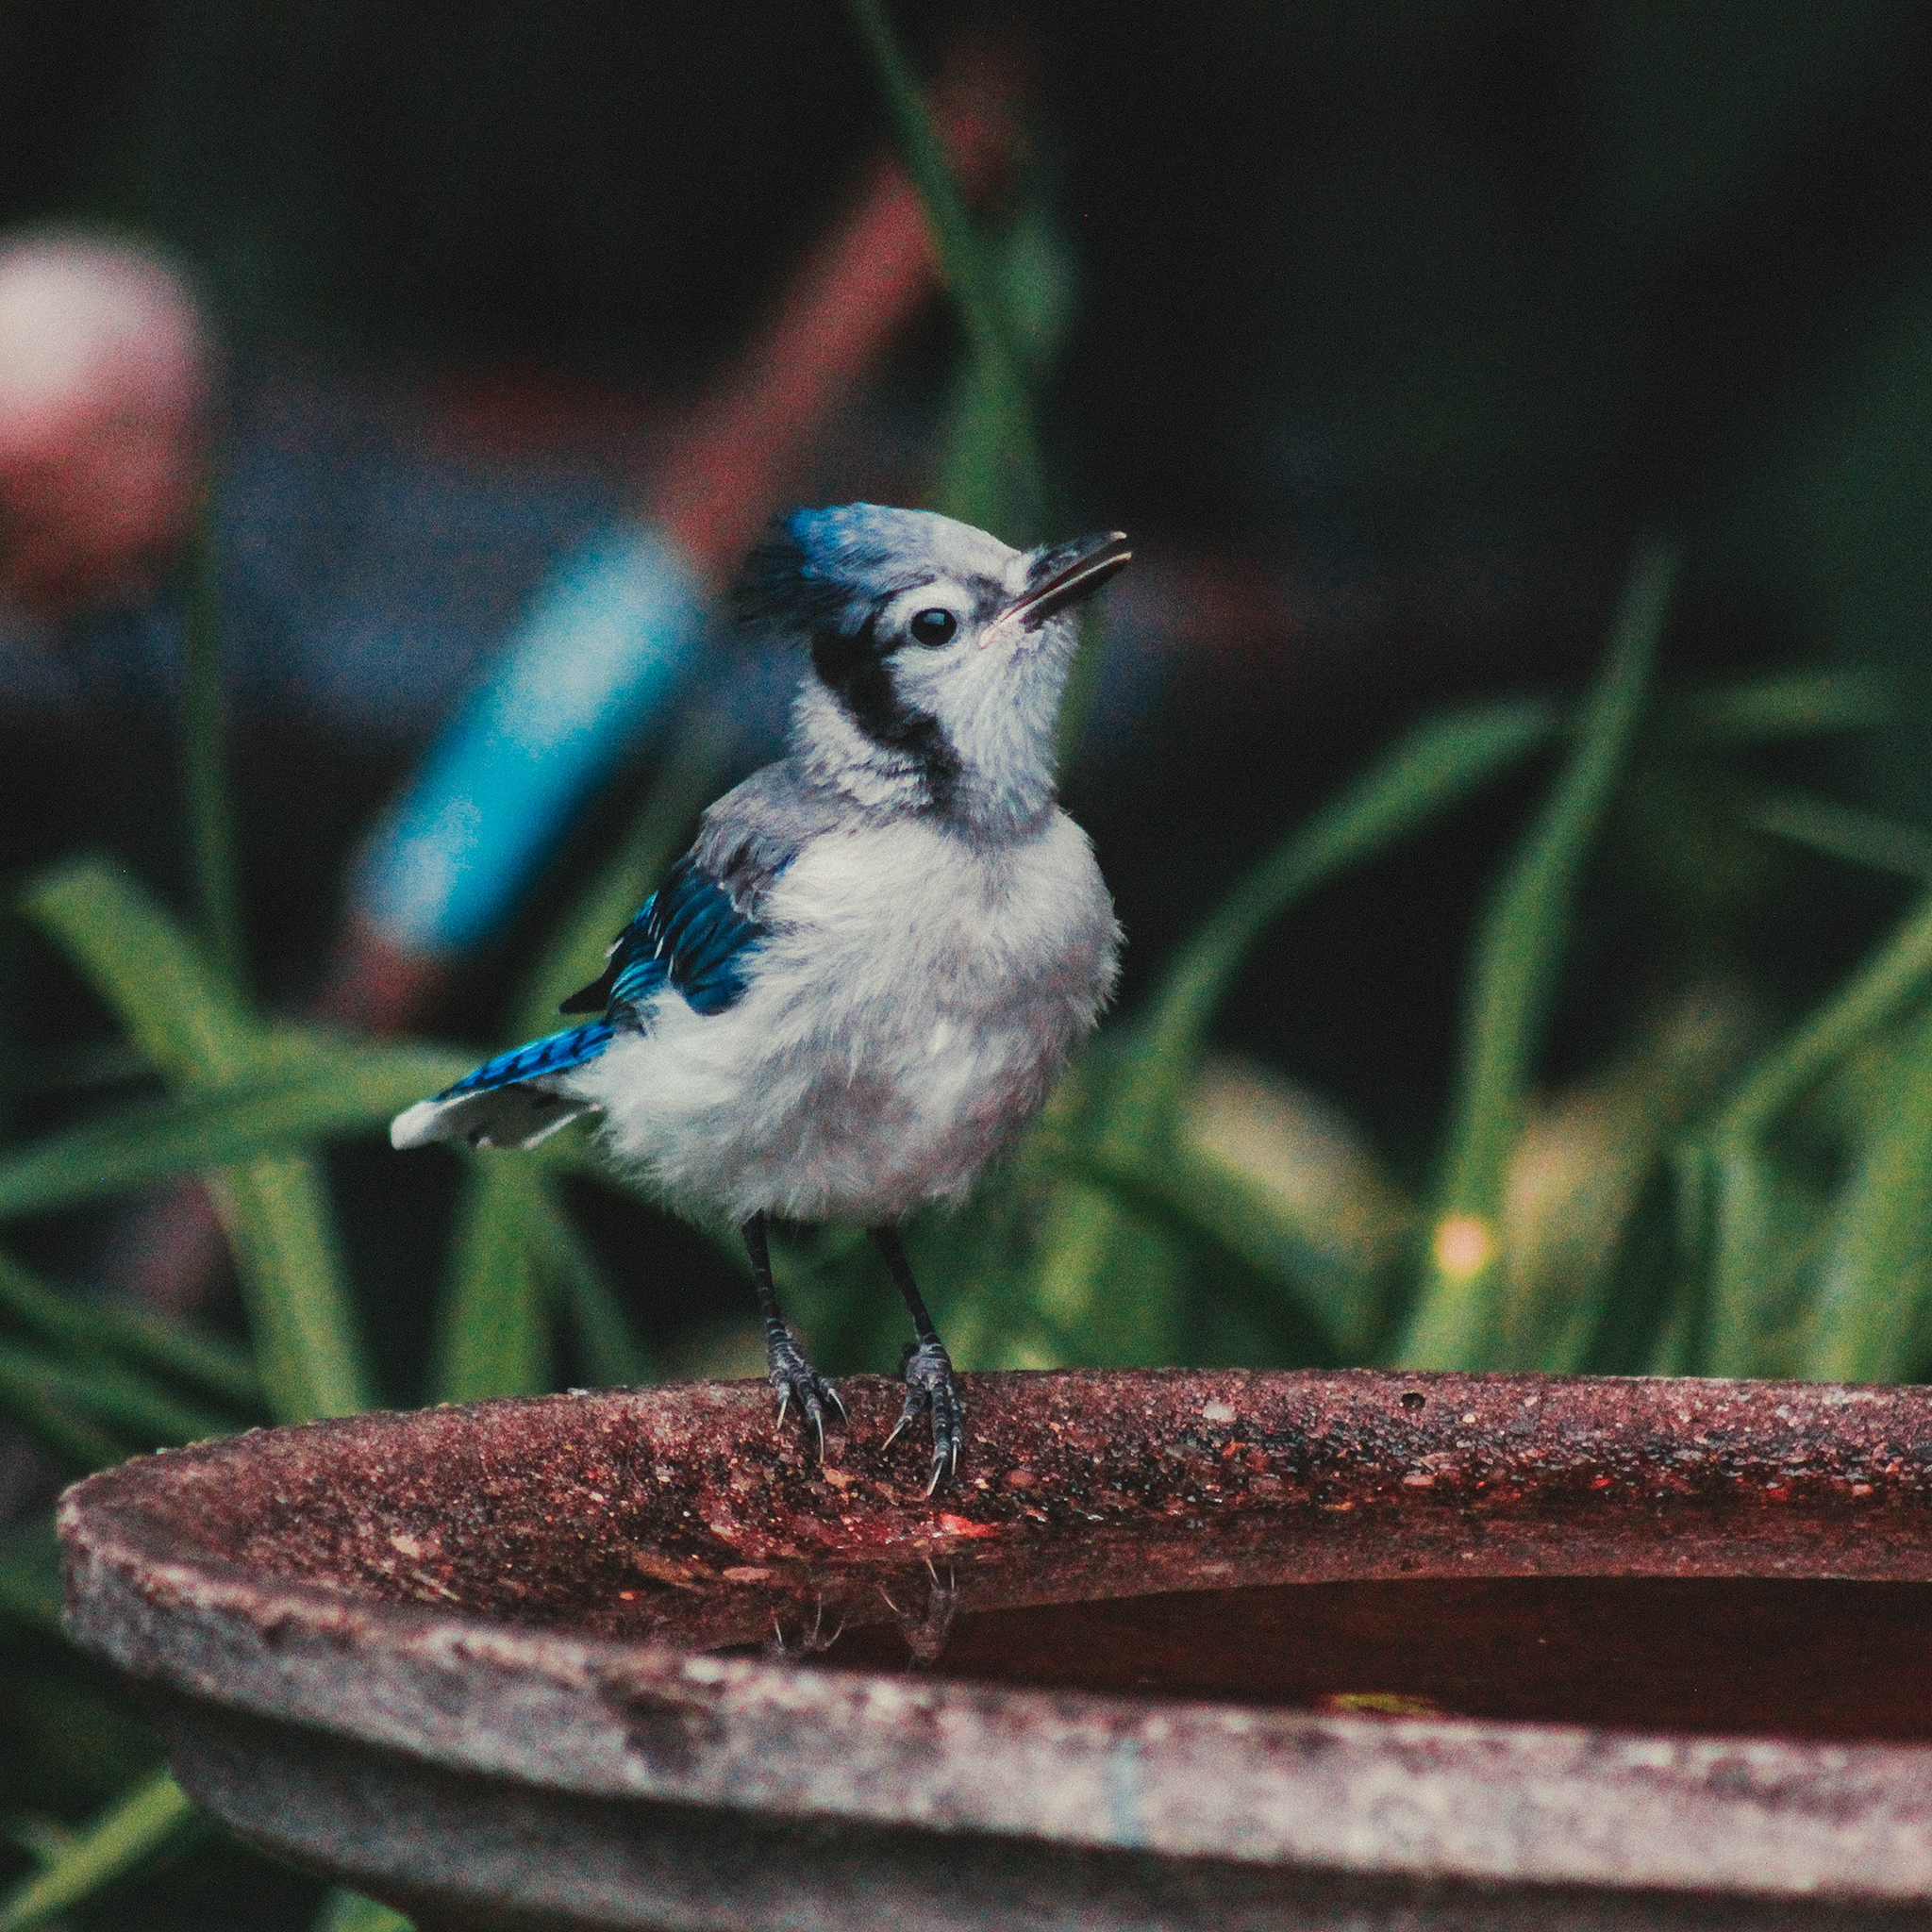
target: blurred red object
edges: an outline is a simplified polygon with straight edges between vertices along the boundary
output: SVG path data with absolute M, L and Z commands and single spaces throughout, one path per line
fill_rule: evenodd
M 0 244 L 0 592 L 34 616 L 56 617 L 151 595 L 172 565 L 192 521 L 204 450 L 213 357 L 210 335 L 185 279 L 158 256 L 133 245 L 74 235 L 50 235 Z

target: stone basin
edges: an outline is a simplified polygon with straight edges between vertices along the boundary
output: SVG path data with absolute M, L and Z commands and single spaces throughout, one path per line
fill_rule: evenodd
M 426 1932 L 583 1927 L 1424 1928 L 1866 1927 L 1932 1924 L 1932 1399 L 1925 1391 L 1708 1381 L 1341 1374 L 1119 1372 L 967 1376 L 972 1441 L 958 1488 L 927 1500 L 918 1441 L 880 1447 L 899 1406 L 896 1384 L 858 1376 L 821 1468 L 756 1382 L 562 1396 L 324 1422 L 142 1458 L 76 1485 L 60 1507 L 69 1623 L 78 1641 L 142 1681 L 184 1786 L 211 1813 L 263 1846 L 398 1906 Z

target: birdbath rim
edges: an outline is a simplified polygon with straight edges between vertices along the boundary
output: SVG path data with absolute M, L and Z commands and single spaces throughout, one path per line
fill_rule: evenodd
M 1932 1898 L 1932 1748 L 1910 1742 L 1809 1743 L 1424 1716 L 1370 1717 L 814 1666 L 804 1616 L 812 1577 L 834 1573 L 893 1602 L 904 1578 L 955 1572 L 1000 1604 L 1244 1583 L 1382 1576 L 1689 1575 L 1932 1580 L 1932 1392 L 1795 1384 L 1349 1372 L 1024 1372 L 962 1377 L 973 1433 L 965 1487 L 924 1500 L 921 1459 L 879 1452 L 902 1392 L 891 1377 L 852 1377 L 827 1467 L 773 1430 L 768 1389 L 730 1382 L 524 1399 L 312 1423 L 141 1458 L 76 1484 L 58 1510 L 69 1622 L 76 1640 L 152 1688 L 190 1790 L 243 1830 L 272 1837 L 233 1756 L 244 1731 L 272 1755 L 315 1736 L 469 1780 L 590 1800 L 1411 1880 L 1707 1890 L 1764 1897 Z M 321 1826 L 280 1846 L 357 1876 L 364 1871 Z M 775 1603 L 779 1635 L 785 1654 L 758 1655 L 758 1623 Z M 233 1734 L 211 1758 L 208 1726 Z

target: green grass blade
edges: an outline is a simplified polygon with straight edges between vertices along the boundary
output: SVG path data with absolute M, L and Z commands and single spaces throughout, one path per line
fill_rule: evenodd
M 1493 1357 L 1517 1369 L 1577 1374 L 1586 1361 L 1612 1358 L 1631 1373 L 1647 1359 L 1681 1283 L 1671 1156 L 1679 1136 L 1738 1072 L 1759 1037 L 1754 1008 L 1731 991 L 1707 982 L 1686 988 L 1667 1003 L 1653 1001 L 1614 1055 L 1596 1063 L 1586 1078 L 1541 1095 L 1511 1155 L 1502 1234 L 1505 1256 L 1493 1308 Z
M 953 408 L 938 508 L 1024 545 L 1042 539 L 1056 511 L 1042 457 L 1027 360 L 1048 360 L 1065 313 L 1040 258 L 1050 240 L 1031 208 L 998 252 L 985 244 L 882 0 L 847 0 L 847 10 L 869 54 L 895 128 L 901 157 L 919 196 L 944 279 L 959 309 L 971 355 Z M 1094 612 L 1080 618 L 1081 641 L 1068 679 L 1058 726 L 1058 765 L 1069 768 L 1089 717 L 1099 674 L 1100 634 Z
M 1090 1158 L 1120 1173 L 1158 1164 L 1165 1158 L 1178 1107 L 1192 1079 L 1213 1016 L 1262 936 L 1300 897 L 1422 828 L 1556 736 L 1560 717 L 1551 704 L 1524 700 L 1470 708 L 1426 722 L 1402 737 L 1366 774 L 1276 847 L 1181 948 L 1103 1089 L 1071 1127 Z M 1072 1333 L 1094 1318 L 1124 1237 L 1119 1204 L 1089 1189 L 1055 1215 L 1040 1243 L 1036 1264 L 1039 1304 L 1054 1323 Z
M 1026 394 L 1014 391 L 983 358 L 969 352 L 952 386 L 931 507 L 941 513 L 1019 541 L 1069 531 L 1046 529 L 1045 478 L 1015 461 L 1014 452 L 1033 437 Z M 999 309 L 1011 327 L 1027 386 L 1040 387 L 1054 365 L 1074 315 L 1072 256 L 1054 225 L 1044 197 L 1024 182 L 1019 212 L 990 236 L 982 253 Z M 1076 678 L 1091 674 L 1093 655 L 1085 642 L 1075 659 Z M 1062 730 L 1083 707 L 1071 689 L 1062 711 Z
M 1775 1048 L 1762 1055 L 1714 1117 L 1712 1137 L 1724 1141 L 1750 1141 L 1763 1134 L 1789 1108 L 1815 1088 L 1835 1065 L 1875 1030 L 1895 1018 L 1923 994 L 1932 977 L 1932 892 L 1920 901 L 1844 988 Z
M 261 1403 L 260 1381 L 248 1356 L 220 1336 L 181 1322 L 105 1302 L 61 1292 L 38 1279 L 10 1257 L 0 1252 L 0 1309 L 39 1338 L 71 1353 L 88 1356 L 106 1354 L 192 1384 L 246 1410 Z
M 1058 516 L 1047 477 L 1014 454 L 1031 445 L 1033 433 L 1028 398 L 1004 380 L 982 358 L 969 354 L 953 387 L 932 506 L 943 514 L 1022 543 L 1038 537 L 1072 534 L 1050 525 Z M 1001 312 L 1012 324 L 1026 375 L 1034 384 L 1043 379 L 1056 358 L 1074 312 L 1067 256 L 1037 193 L 984 254 Z M 1098 693 L 1104 638 L 1102 610 L 1089 603 L 1074 614 L 1080 635 L 1062 696 L 1057 733 L 1057 765 L 1063 774 L 1071 767 Z
M 1748 743 L 1824 733 L 1875 728 L 1894 723 L 1900 711 L 1892 682 L 1881 673 L 1864 669 L 1826 668 L 1787 673 L 1674 694 L 1657 707 L 1660 732 L 1690 738 L 1707 744 Z
M 980 357 L 968 355 L 953 402 L 931 506 L 942 514 L 1022 544 L 1041 532 L 1044 508 L 1038 498 L 1041 481 L 1013 451 L 1024 447 L 1031 434 L 1030 419 L 1007 383 Z
M 547 1245 L 549 1269 L 555 1281 L 559 1308 L 572 1326 L 585 1372 L 594 1386 L 608 1388 L 640 1387 L 658 1379 L 653 1363 L 639 1342 L 601 1264 L 562 1208 L 541 1185 L 534 1191 L 536 1217 Z
M 72 1837 L 39 1872 L 0 1902 L 0 1932 L 30 1932 L 92 1897 L 162 1850 L 205 1828 L 205 1824 L 166 1771 L 153 1774 L 131 1788 Z
M 541 1392 L 551 1386 L 550 1313 L 544 1280 L 549 1246 L 540 1170 L 510 1153 L 477 1158 L 470 1165 L 458 1208 L 447 1278 L 440 1299 L 431 1361 L 430 1394 L 433 1401 L 469 1401 L 492 1396 Z
M 592 882 L 533 974 L 519 1027 L 519 1038 L 553 1029 L 558 1002 L 601 974 L 609 944 L 661 881 L 725 768 L 730 741 L 729 725 L 708 708 L 695 708 L 624 842 Z M 549 1387 L 552 1309 L 544 1307 L 531 1258 L 513 1257 L 485 1223 L 491 1214 L 510 1214 L 505 1195 L 489 1208 L 475 1194 L 466 1195 L 468 1260 L 451 1274 L 449 1311 L 437 1356 L 438 1387 L 460 1387 L 472 1395 Z M 593 1257 L 553 1198 L 540 1172 L 522 1194 L 531 1236 L 541 1240 L 558 1304 L 572 1324 L 586 1371 L 600 1386 L 635 1386 L 652 1380 L 651 1367 Z M 610 1175 L 575 1135 L 546 1143 L 547 1164 L 579 1165 L 608 1184 Z M 467 1342 L 456 1330 L 458 1321 L 482 1319 L 488 1332 Z
M 1679 1320 L 1684 1286 L 1684 1257 L 1679 1244 L 1677 1183 L 1668 1158 L 1661 1155 L 1651 1165 L 1629 1215 L 1619 1229 L 1601 1295 L 1591 1296 L 1590 1337 L 1581 1350 L 1551 1361 L 1554 1372 L 1602 1374 L 1651 1374 L 1659 1351 L 1667 1347 L 1673 1322 Z
M 1932 1012 L 1919 1015 L 1888 1064 L 1890 1098 L 1835 1206 L 1831 1236 L 1799 1368 L 1808 1379 L 1894 1382 L 1922 1373 L 1932 1339 Z
M 21 909 L 68 956 L 122 1020 L 138 1047 L 159 1071 L 183 1082 L 208 1085 L 247 1074 L 260 1030 L 242 1012 L 193 941 L 130 877 L 108 861 L 88 857 L 55 868 L 31 880 L 22 894 Z
M 1575 746 L 1546 806 L 1504 874 L 1477 940 L 1458 1092 L 1423 1291 L 1397 1357 L 1416 1369 L 1475 1367 L 1489 1362 L 1500 1258 L 1498 1232 L 1506 1163 L 1520 1135 L 1534 1057 L 1564 957 L 1579 881 L 1643 716 L 1657 642 L 1667 617 L 1676 572 L 1675 555 L 1656 545 L 1641 553 L 1630 574 L 1607 659 L 1583 710 Z
M 1261 1284 L 1275 1298 L 1293 1305 L 1301 1323 L 1324 1338 L 1326 1360 L 1348 1360 L 1352 1347 L 1341 1339 L 1345 1330 L 1358 1350 L 1374 1324 L 1362 1311 L 1363 1291 L 1305 1231 L 1275 1213 L 1261 1191 L 1203 1159 L 1184 1158 L 1171 1165 L 1118 1166 L 1072 1151 L 1062 1159 L 1063 1170 L 1109 1192 L 1174 1238 L 1198 1252 L 1215 1282 L 1241 1278 Z
M 374 1385 L 367 1372 L 326 1186 L 318 1162 L 296 1156 L 256 1160 L 215 1176 L 214 1193 L 232 1244 L 265 1393 L 277 1421 L 293 1422 L 356 1413 L 374 1406 Z
M 1918 827 L 1794 788 L 1738 785 L 1729 788 L 1729 808 L 1737 819 L 1751 829 L 1779 837 L 1817 853 L 1887 874 L 1924 880 L 1932 877 L 1932 835 Z
M 1719 1181 L 1716 1152 L 1710 1145 L 1687 1139 L 1667 1149 L 1665 1188 L 1669 1217 L 1666 1248 L 1673 1278 L 1665 1286 L 1666 1305 L 1662 1325 L 1642 1366 L 1643 1373 L 1667 1376 L 1699 1374 L 1707 1357 L 1716 1265 Z
M 59 1553 L 50 1516 L 42 1515 L 25 1527 L 9 1533 L 0 1543 L 0 1615 L 45 1634 L 65 1639 L 59 1572 Z
M 1298 898 L 1413 835 L 1552 739 L 1560 721 L 1554 706 L 1540 700 L 1512 700 L 1474 707 L 1425 722 L 1404 736 L 1357 781 L 1281 843 L 1228 897 L 1179 950 L 1150 1007 L 1141 1058 L 1183 1084 L 1221 1002 L 1261 937 Z
M 23 895 L 23 909 L 65 950 L 117 1011 L 137 1043 L 167 1075 L 192 1090 L 241 1083 L 290 1059 L 289 1041 L 253 1022 L 176 924 L 124 874 L 98 861 L 83 860 L 40 876 Z M 302 1156 L 285 1155 L 253 1161 L 218 1174 L 216 1191 L 234 1247 L 266 1394 L 279 1420 L 296 1421 L 367 1407 L 374 1391 L 341 1261 L 326 1189 L 319 1167 Z
M 312 1924 L 311 1932 L 411 1932 L 411 1923 L 391 1908 L 373 1900 L 341 1888 L 330 1892 Z
M 78 1365 L 67 1363 L 20 1345 L 0 1341 L 0 1390 L 25 1389 L 66 1412 L 78 1413 L 142 1441 L 176 1445 L 235 1434 L 245 1424 L 237 1420 L 187 1403 L 138 1374 L 98 1360 Z
M 1759 1348 L 1774 1279 L 1790 1263 L 1782 1250 L 1775 1179 L 1769 1161 L 1756 1146 L 1740 1138 L 1720 1140 L 1713 1149 L 1710 1164 L 1712 1231 L 1710 1272 L 1703 1336 L 1694 1372 L 1725 1376 L 1745 1376 L 1760 1372 Z
M 1039 502 L 1041 465 L 1023 363 L 993 266 L 972 220 L 963 191 L 952 170 L 910 64 L 880 0 L 847 0 L 848 11 L 873 62 L 896 134 L 902 159 L 919 195 L 943 276 L 957 303 L 974 356 L 1009 429 L 1012 468 L 1032 486 L 1024 493 Z
M 4 1413 L 20 1430 L 53 1454 L 68 1471 L 83 1474 L 112 1466 L 127 1458 L 132 1448 L 95 1424 L 80 1417 L 51 1396 L 40 1376 L 11 1361 L 4 1351 L 0 1351 L 0 1413 Z
M 1066 1366 L 1130 1367 L 1172 1360 L 1180 1345 L 1185 1281 L 1171 1261 L 1173 1245 L 1157 1216 L 1144 1212 L 1116 1185 L 1098 1186 L 1070 1177 L 1055 1190 L 1040 1219 L 1034 1267 L 1011 1285 L 1008 1298 L 1022 1304 L 1025 1319 L 997 1324 L 998 1344 L 978 1365 L 998 1368 Z M 1108 1166 L 1105 1148 L 1093 1150 L 1094 1166 Z M 1120 1163 L 1117 1174 L 1135 1174 L 1139 1164 Z M 1050 1340 L 1050 1352 L 1041 1353 L 1041 1337 Z
M 370 1377 L 325 1178 L 317 1160 L 286 1158 L 250 1163 L 216 1179 L 215 1201 L 227 1207 L 225 1216 L 269 1407 L 278 1422 L 310 1422 L 319 1416 L 352 1416 L 375 1406 L 375 1381 Z
M 368 1049 L 321 1063 L 300 1065 L 214 1090 L 198 1089 L 158 1102 L 145 1102 L 48 1136 L 0 1157 L 0 1221 L 77 1205 L 182 1175 L 199 1174 L 329 1140 L 382 1129 L 398 1109 L 449 1083 L 475 1062 L 473 1054 L 448 1049 Z
M 226 773 L 222 682 L 221 591 L 212 525 L 211 493 L 205 491 L 186 567 L 188 578 L 183 725 L 187 821 L 202 926 L 208 951 L 229 990 L 239 993 L 244 985 L 244 947 L 238 886 L 235 829 Z
M 1191 1081 L 1214 1016 L 1260 940 L 1298 899 L 1417 832 L 1552 739 L 1558 722 L 1555 708 L 1539 700 L 1482 705 L 1428 721 L 1403 736 L 1374 765 L 1306 824 L 1282 841 L 1178 950 L 1126 1050 L 1127 1072 L 1108 1102 L 1108 1158 L 1116 1163 L 1158 1145 L 1179 1097 Z
M 65 1638 L 61 1595 L 59 1549 L 51 1513 L 42 1512 L 0 1538 L 0 1615 L 45 1634 Z

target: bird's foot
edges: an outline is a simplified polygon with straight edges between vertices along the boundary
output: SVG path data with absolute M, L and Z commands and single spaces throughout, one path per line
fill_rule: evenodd
M 831 1650 L 845 1629 L 845 1619 L 841 1616 L 837 1626 L 828 1637 L 824 1632 L 824 1606 L 822 1596 L 817 1603 L 811 1628 L 808 1631 L 801 1625 L 795 1649 L 799 1655 L 810 1655 Z M 765 1651 L 768 1656 L 779 1657 L 792 1654 L 793 1646 L 788 1643 L 782 1625 L 774 1613 L 772 1637 L 766 1641 Z
M 926 1495 L 932 1495 L 942 1479 L 956 1474 L 964 1431 L 964 1411 L 950 1358 L 943 1346 L 935 1341 L 907 1346 L 902 1362 L 902 1376 L 908 1387 L 901 1415 L 883 1446 L 889 1447 L 923 1411 L 930 1411 L 933 1436 L 933 1456 Z
M 791 1403 L 797 1402 L 802 1421 L 809 1424 L 815 1435 L 819 1460 L 824 1459 L 824 1424 L 826 1408 L 834 1409 L 842 1421 L 848 1413 L 834 1386 L 812 1366 L 788 1330 L 782 1341 L 774 1341 L 768 1345 L 768 1379 L 778 1394 L 777 1423 L 781 1430 Z

